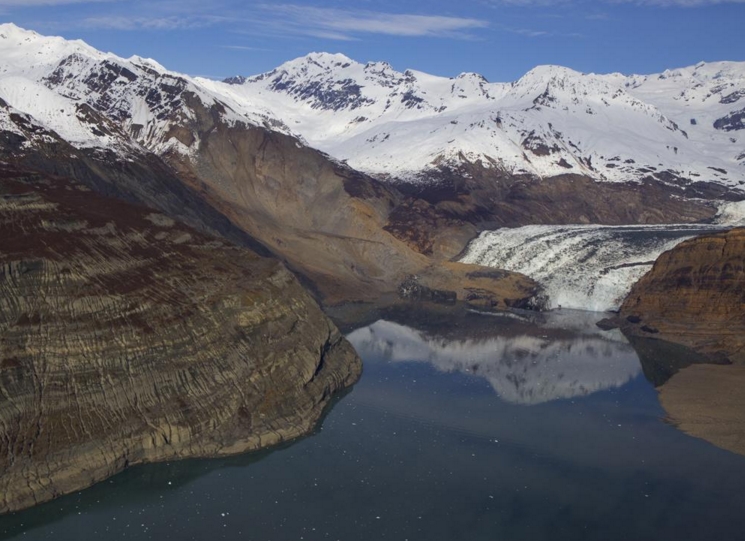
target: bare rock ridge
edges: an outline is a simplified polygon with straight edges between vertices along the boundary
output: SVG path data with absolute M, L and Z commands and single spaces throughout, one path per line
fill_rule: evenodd
M 725 232 L 698 237 L 684 242 L 659 257 L 652 269 L 635 285 L 622 306 L 620 313 L 621 328 L 637 349 L 649 378 L 659 386 L 661 403 L 671 419 L 681 430 L 736 453 L 745 454 L 745 229 L 739 228 Z
M 294 278 L 280 263 L 180 224 L 164 214 L 105 197 L 72 180 L 48 175 L 19 173 L 5 168 L 0 175 L 0 513 L 21 509 L 88 486 L 136 463 L 200 456 L 215 456 L 257 449 L 303 435 L 312 429 L 333 393 L 357 381 L 362 365 L 351 347 Z
M 459 300 L 471 300 L 477 295 L 494 307 L 502 308 L 526 302 L 537 293 L 537 285 L 526 277 L 512 273 L 478 275 L 480 267 L 447 262 L 444 257 L 454 255 L 468 242 L 466 237 L 451 239 L 448 230 L 441 233 L 450 249 L 436 258 L 392 234 L 387 228 L 391 213 L 405 198 L 395 190 L 332 160 L 318 151 L 298 144 L 294 138 L 258 127 L 230 126 L 220 123 L 210 128 L 195 126 L 201 140 L 199 152 L 188 160 L 174 154 L 165 158 L 178 175 L 192 184 L 213 207 L 287 263 L 290 267 L 309 279 L 324 300 L 330 303 L 348 300 L 374 300 L 382 293 L 394 291 L 407 276 L 416 275 L 425 287 L 453 291 Z

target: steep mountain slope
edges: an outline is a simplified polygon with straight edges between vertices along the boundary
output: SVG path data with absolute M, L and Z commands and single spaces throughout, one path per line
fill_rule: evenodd
M 18 126 L 2 152 L 4 159 L 23 168 L 73 176 L 98 191 L 147 205 L 204 231 L 221 233 L 231 239 L 281 257 L 327 300 L 375 298 L 382 292 L 392 292 L 408 277 L 415 274 L 423 287 L 456 291 L 461 298 L 476 296 L 492 305 L 519 304 L 532 296 L 536 284 L 523 278 L 472 274 L 480 269 L 454 264 L 445 269 L 385 229 L 390 213 L 402 200 L 401 194 L 333 160 L 292 136 L 286 126 L 258 108 L 226 96 L 217 96 L 190 78 L 169 72 L 153 61 L 139 58 L 123 59 L 99 52 L 82 43 L 49 38 L 8 25 L 0 25 L 0 95 L 12 124 L 20 111 L 33 132 L 45 136 L 18 135 Z
M 362 368 L 355 352 L 282 264 L 202 234 L 154 211 L 101 196 L 71 179 L 12 171 L 3 166 L 0 170 L 0 514 L 36 504 L 88 486 L 137 463 L 200 456 L 222 455 L 260 448 L 305 434 L 312 429 L 334 392 L 355 382 Z
M 274 119 L 254 109 L 250 111 L 216 99 L 184 76 L 170 72 L 153 60 L 136 57 L 124 59 L 109 53 L 103 53 L 80 41 L 70 41 L 57 37 L 46 37 L 10 24 L 2 24 L 0 28 L 0 97 L 17 108 L 31 115 L 42 124 L 78 148 L 92 147 L 113 149 L 123 156 L 139 146 L 161 155 L 170 152 L 190 153 L 198 148 L 198 134 L 187 131 L 191 124 L 198 121 L 199 108 L 209 111 L 224 122 L 271 126 L 275 130 L 286 130 Z
M 431 180 L 433 173 L 444 167 L 457 168 L 467 163 L 514 174 L 524 174 L 546 178 L 570 172 L 605 181 L 634 181 L 649 177 L 685 186 L 690 181 L 713 182 L 733 189 L 745 184 L 744 141 L 738 132 L 744 128 L 741 98 L 745 98 L 745 63 L 704 64 L 651 77 L 583 74 L 557 66 L 539 66 L 512 84 L 490 83 L 477 74 L 465 73 L 451 80 L 414 71 L 397 72 L 385 63 L 360 64 L 342 55 L 315 53 L 286 63 L 271 72 L 248 78 L 232 78 L 223 83 L 201 80 L 201 84 L 226 98 L 271 109 L 311 144 L 371 175 L 413 182 Z

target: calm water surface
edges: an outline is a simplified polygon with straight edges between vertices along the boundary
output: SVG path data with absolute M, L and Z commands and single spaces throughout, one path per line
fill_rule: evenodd
M 597 314 L 563 312 L 535 324 L 506 318 L 473 315 L 440 320 L 384 319 L 349 334 L 366 364 L 361 383 L 336 403 L 315 435 L 276 450 L 228 459 L 187 461 L 136 467 L 90 489 L 12 516 L 0 517 L 0 538 L 32 540 L 144 539 L 317 540 L 641 540 L 745 539 L 745 459 L 683 434 L 665 422 L 654 388 L 645 378 L 637 355 L 619 334 L 596 330 Z

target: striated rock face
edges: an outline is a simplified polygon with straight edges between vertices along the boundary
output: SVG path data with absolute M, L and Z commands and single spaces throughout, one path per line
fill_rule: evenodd
M 235 453 L 266 447 L 311 431 L 334 392 L 354 383 L 361 372 L 361 363 L 351 347 L 289 272 L 279 263 L 206 236 L 153 211 L 103 197 L 74 182 L 56 177 L 0 172 L 0 513 L 21 509 L 91 485 L 131 465 L 144 462 Z
M 745 364 L 745 228 L 722 233 L 703 236 L 686 241 L 660 256 L 649 273 L 636 284 L 622 305 L 620 314 L 625 332 L 634 336 L 652 337 L 682 344 L 702 353 L 713 360 L 728 360 L 737 364 Z

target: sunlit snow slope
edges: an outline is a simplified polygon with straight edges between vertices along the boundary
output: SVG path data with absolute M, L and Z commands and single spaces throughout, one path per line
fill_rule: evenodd
M 172 151 L 188 154 L 197 150 L 200 143 L 198 134 L 188 132 L 188 126 L 196 121 L 200 110 L 206 110 L 227 124 L 241 123 L 266 126 L 279 131 L 288 132 L 275 118 L 258 108 L 219 99 L 186 76 L 169 71 L 155 61 L 135 56 L 127 59 L 99 51 L 81 41 L 71 41 L 58 37 L 47 37 L 9 23 L 0 25 L 0 98 L 16 109 L 25 112 L 45 128 L 53 131 L 76 148 L 98 148 L 114 150 L 122 157 L 130 157 L 139 150 L 144 149 L 161 155 Z
M 560 66 L 538 66 L 514 83 L 490 83 L 479 74 L 465 73 L 450 79 L 411 70 L 400 73 L 384 62 L 361 64 L 341 54 L 311 53 L 258 76 L 232 78 L 222 83 L 200 79 L 199 83 L 225 98 L 270 110 L 313 145 L 356 168 L 384 178 L 426 180 L 428 171 L 468 162 L 508 172 L 546 177 L 567 173 L 583 174 L 599 180 L 626 181 L 653 175 L 664 181 L 714 181 L 734 188 L 745 183 L 745 63 L 723 62 L 696 66 L 648 76 L 636 76 L 583 74 Z
M 745 63 L 725 62 L 698 65 L 649 76 L 583 74 L 560 66 L 538 66 L 513 83 L 492 83 L 472 72 L 449 79 L 411 70 L 398 72 L 385 62 L 359 63 L 341 54 L 314 53 L 288 62 L 268 73 L 218 82 L 170 72 L 154 60 L 136 57 L 126 59 L 98 51 L 82 42 L 43 36 L 8 23 L 0 26 L 0 98 L 77 147 L 111 148 L 126 156 L 140 147 L 160 155 L 172 152 L 189 155 L 200 149 L 200 135 L 189 127 L 211 115 L 224 124 L 246 123 L 301 136 L 308 144 L 382 179 L 428 182 L 444 169 L 468 175 L 457 167 L 471 163 L 501 173 L 545 178 L 566 173 L 580 174 L 602 181 L 638 181 L 647 177 L 685 187 L 694 182 L 716 183 L 730 189 L 745 190 Z

